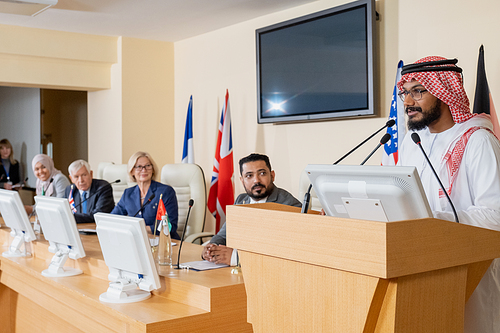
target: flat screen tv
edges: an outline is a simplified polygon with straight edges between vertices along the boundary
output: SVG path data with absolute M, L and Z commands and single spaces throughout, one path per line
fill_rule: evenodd
M 374 0 L 360 0 L 256 30 L 257 71 L 258 123 L 272 123 L 330 119 L 376 115 L 374 77 L 375 68 L 374 39 L 376 14 Z

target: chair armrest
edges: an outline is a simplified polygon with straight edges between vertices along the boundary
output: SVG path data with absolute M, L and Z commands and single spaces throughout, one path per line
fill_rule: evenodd
M 199 233 L 196 233 L 192 234 L 187 237 L 186 237 L 184 241 L 187 242 L 192 243 L 198 239 L 208 237 L 213 237 L 214 235 L 214 233 L 210 232 L 203 232 Z

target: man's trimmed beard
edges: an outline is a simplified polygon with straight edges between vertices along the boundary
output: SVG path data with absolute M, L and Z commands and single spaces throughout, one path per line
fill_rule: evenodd
M 253 200 L 257 201 L 263 199 L 267 197 L 273 192 L 274 188 L 274 184 L 272 183 L 269 185 L 263 193 L 258 195 L 254 195 L 252 191 L 252 188 L 256 186 L 263 186 L 265 185 L 258 183 L 260 184 L 256 184 L 252 185 L 252 187 L 249 191 L 245 186 L 245 190 L 248 196 L 252 198 Z
M 437 99 L 433 106 L 430 107 L 429 110 L 424 113 L 420 107 L 420 111 L 423 116 L 421 120 L 415 121 L 408 119 L 408 129 L 414 131 L 421 130 L 427 127 L 433 123 L 441 117 L 441 100 Z

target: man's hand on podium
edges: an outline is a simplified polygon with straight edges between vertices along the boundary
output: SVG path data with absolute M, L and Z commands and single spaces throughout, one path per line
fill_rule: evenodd
M 234 249 L 221 245 L 211 244 L 207 244 L 203 250 L 202 257 L 206 260 L 218 264 L 222 264 L 231 265 L 231 256 Z

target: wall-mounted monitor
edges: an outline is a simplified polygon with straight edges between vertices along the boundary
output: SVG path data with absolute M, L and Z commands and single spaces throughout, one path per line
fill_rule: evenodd
M 54 253 L 54 255 L 49 266 L 46 270 L 42 271 L 42 275 L 50 277 L 64 277 L 82 274 L 82 270 L 70 267 L 64 267 L 68 258 L 75 260 L 86 256 L 77 227 L 74 216 L 70 208 L 68 200 L 64 198 L 49 197 L 43 196 L 35 196 L 36 206 L 36 213 L 40 222 L 44 237 L 49 243 L 49 252 Z
M 102 302 L 113 303 L 126 303 L 135 302 L 147 299 L 151 296 L 150 292 L 161 287 L 160 281 L 156 268 L 146 230 L 145 224 L 143 219 L 139 218 L 102 213 L 96 213 L 94 217 L 97 225 L 96 229 L 105 262 L 108 267 L 110 272 L 108 276 L 110 282 L 109 287 L 105 293 L 101 294 L 99 298 Z
M 8 250 L 2 254 L 5 257 L 23 257 L 31 255 L 29 242 L 36 240 L 36 236 L 34 232 L 23 204 L 17 191 L 13 191 L 0 189 L 0 212 L 5 223 L 11 230 L 11 235 L 13 238 Z M 20 250 L 24 244 L 24 250 Z
M 388 222 L 433 217 L 431 210 L 417 171 L 415 167 L 407 166 L 361 166 L 339 165 L 308 165 L 305 170 L 327 215 L 345 218 L 350 218 L 375 221 Z
M 374 0 L 360 0 L 256 30 L 258 118 L 258 123 L 272 123 L 332 119 L 376 115 L 375 67 L 376 63 L 374 50 L 376 14 Z

